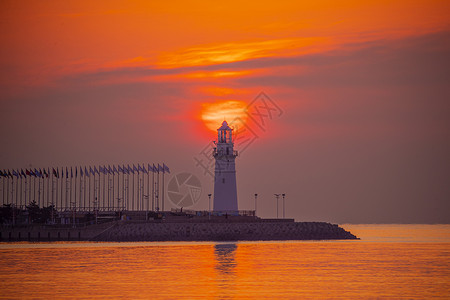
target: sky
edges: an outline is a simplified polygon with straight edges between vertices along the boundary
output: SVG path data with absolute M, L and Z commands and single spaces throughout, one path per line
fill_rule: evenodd
M 1 1 L 0 6 L 0 118 L 2 122 L 0 129 L 0 169 L 7 169 L 163 162 L 171 168 L 171 177 L 183 171 L 193 174 L 201 180 L 202 196 L 190 209 L 201 210 L 208 208 L 207 194 L 213 191 L 212 179 L 197 161 L 209 159 L 204 154 L 224 118 L 243 131 L 235 145 L 240 154 L 236 161 L 239 209 L 254 209 L 254 194 L 258 193 L 258 216 L 276 217 L 275 193 L 286 193 L 285 216 L 300 221 L 326 221 L 340 223 L 450 223 L 450 1 L 377 1 L 231 1 L 214 3 L 201 1 Z

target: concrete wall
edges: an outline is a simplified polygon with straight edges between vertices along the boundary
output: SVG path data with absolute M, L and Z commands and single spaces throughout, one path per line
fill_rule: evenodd
M 58 226 L 32 226 L 10 227 L 4 227 L 0 228 L 0 241 L 4 242 L 25 241 L 30 241 L 34 242 L 41 241 L 86 241 L 94 238 L 112 226 L 113 224 L 109 223 L 109 224 L 94 225 L 86 227 L 81 227 L 77 228 Z

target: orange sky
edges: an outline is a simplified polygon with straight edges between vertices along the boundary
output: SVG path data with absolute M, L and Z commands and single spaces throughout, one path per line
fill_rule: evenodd
M 12 81 L 16 84 L 38 85 L 51 83 L 56 77 L 73 73 L 132 66 L 147 66 L 153 68 L 178 68 L 188 66 L 204 66 L 267 57 L 281 57 L 328 51 L 339 47 L 344 48 L 351 44 L 383 39 L 396 39 L 448 29 L 450 5 L 448 1 L 366 1 L 342 1 L 338 4 L 334 1 L 273 1 L 212 3 L 175 1 L 170 3 L 141 1 L 121 2 L 79 1 L 26 1 L 26 6 L 16 1 L 3 1 L 1 12 L 2 23 L 1 27 L 3 47 L 0 51 L 1 63 L 15 68 L 12 73 L 2 72 L 2 79 Z

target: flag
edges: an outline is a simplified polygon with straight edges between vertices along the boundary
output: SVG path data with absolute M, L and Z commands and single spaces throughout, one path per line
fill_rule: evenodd
M 124 173 L 124 171 L 120 165 L 118 167 L 118 171 Z
M 22 168 L 21 171 L 21 175 L 24 177 L 26 177 L 26 175 L 23 170 Z
M 34 173 L 35 175 L 34 176 L 38 177 L 42 177 L 41 176 L 38 170 L 35 168 Z
M 73 171 L 71 166 L 71 178 L 73 178 Z
M 166 166 L 163 162 L 163 168 L 164 172 L 170 173 L 170 170 L 168 166 Z
M 114 173 L 109 164 L 108 169 L 108 171 L 109 173 L 114 175 Z
M 68 172 L 68 168 L 66 166 L 66 178 L 69 178 Z
M 18 178 L 19 176 L 19 174 L 15 171 L 17 170 L 13 170 L 13 173 L 12 174 Z
M 148 170 L 146 168 L 144 164 L 143 163 L 142 169 L 144 173 L 148 174 Z
M 138 173 L 139 171 L 144 172 L 144 171 L 140 165 L 138 163 Z
M 100 175 L 99 171 L 97 169 L 95 165 L 94 168 L 94 176 L 96 172 L 98 175 Z
M 149 171 L 153 172 L 153 170 L 152 165 L 151 167 L 149 163 L 148 166 L 148 171 L 151 172 Z
M 83 169 L 80 165 L 80 177 L 83 177 Z
M 3 177 L 4 176 L 2 171 L 0 169 L 0 176 Z
M 164 168 L 163 170 L 162 166 L 159 165 L 159 162 L 158 164 L 158 172 L 164 172 Z
M 77 167 L 75 167 L 75 178 L 77 178 Z
M 48 178 L 48 175 L 45 169 L 45 167 L 43 172 L 46 178 Z
M 127 171 L 129 175 L 130 172 L 134 174 L 134 170 L 131 168 L 130 167 L 128 164 L 128 170 Z
M 54 176 L 58 178 L 58 176 L 56 171 L 53 167 L 52 170 L 53 176 Z
M 153 164 L 153 171 L 154 173 L 158 172 L 158 171 L 157 167 Z
M 86 166 L 85 167 L 85 176 L 89 177 L 89 173 Z M 92 171 L 92 170 L 91 169 L 91 171 Z
M 8 168 L 8 176 L 12 178 L 13 178 L 13 176 L 9 170 Z
M 113 172 L 115 173 L 119 173 L 116 168 L 114 164 L 113 166 Z M 120 166 L 119 167 L 120 169 Z
M 133 173 L 134 175 L 134 171 L 138 172 L 139 175 L 139 171 L 133 163 Z

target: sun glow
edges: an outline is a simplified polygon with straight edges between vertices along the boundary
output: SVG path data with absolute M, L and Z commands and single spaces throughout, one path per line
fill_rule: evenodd
M 227 100 L 225 101 L 220 101 L 212 103 L 203 103 L 202 105 L 201 118 L 207 128 L 213 131 L 215 131 L 219 128 L 221 123 L 226 119 L 230 124 L 235 118 L 240 118 L 244 124 L 247 119 L 247 114 L 245 113 L 245 109 L 247 105 L 244 101 L 234 100 Z

